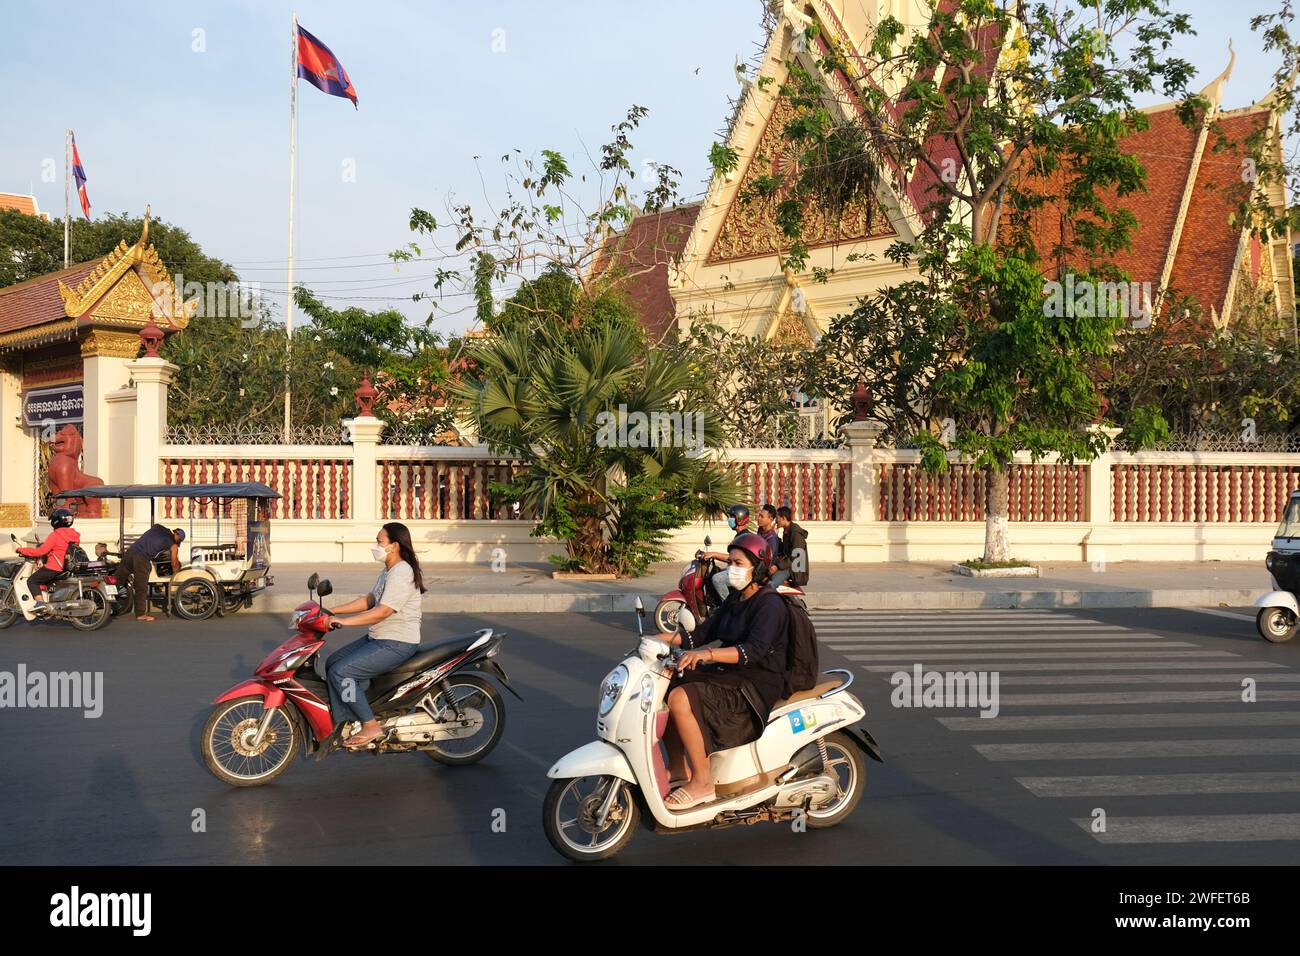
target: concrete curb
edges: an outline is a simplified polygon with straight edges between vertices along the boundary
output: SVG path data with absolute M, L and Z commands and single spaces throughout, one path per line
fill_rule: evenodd
M 1046 589 L 809 592 L 806 599 L 810 610 L 859 610 L 1035 608 L 1100 608 L 1250 606 L 1263 590 L 1250 588 L 1220 589 L 1162 589 L 1106 590 Z M 626 592 L 479 593 L 453 594 L 428 592 L 422 602 L 425 612 L 491 615 L 507 613 L 602 613 L 631 611 L 639 593 L 649 614 L 655 608 L 659 594 L 632 591 Z M 306 596 L 283 593 L 262 594 L 255 598 L 253 612 L 288 613 L 304 601 Z

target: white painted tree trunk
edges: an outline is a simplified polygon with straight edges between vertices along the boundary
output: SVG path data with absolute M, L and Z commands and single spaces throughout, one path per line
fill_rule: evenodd
M 985 543 L 982 560 L 986 562 L 1001 562 L 1009 559 L 1008 543 L 1009 487 L 1009 471 L 1005 467 L 999 470 L 989 472 L 986 488 L 986 500 L 985 504 L 986 516 Z

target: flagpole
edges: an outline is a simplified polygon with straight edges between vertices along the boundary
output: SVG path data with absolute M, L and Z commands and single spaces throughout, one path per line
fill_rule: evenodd
M 290 359 L 294 300 L 293 277 L 293 228 L 296 152 L 296 106 L 298 38 L 296 12 L 293 12 L 292 31 L 290 119 L 290 150 L 288 222 L 287 294 L 285 323 L 286 327 L 286 361 Z M 284 395 L 284 440 L 287 445 L 291 442 L 291 403 L 289 370 L 286 364 Z
M 70 188 L 71 166 L 71 136 L 73 132 L 69 129 L 65 129 L 65 206 L 64 229 L 64 249 L 63 264 L 65 269 L 69 267 L 70 225 Z

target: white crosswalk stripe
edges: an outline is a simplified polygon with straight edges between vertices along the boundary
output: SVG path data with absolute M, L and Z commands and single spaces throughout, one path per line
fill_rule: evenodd
M 985 760 L 1031 771 L 1013 778 L 1026 793 L 1068 806 L 1063 817 L 1103 844 L 1181 844 L 1300 840 L 1300 812 L 1205 813 L 1233 795 L 1268 794 L 1300 811 L 1300 772 L 1283 769 L 1300 751 L 1300 672 L 1279 661 L 1254 660 L 1250 643 L 1235 643 L 1219 648 L 1098 620 L 1081 610 L 992 609 L 939 611 L 812 611 L 820 644 L 848 659 L 856 670 L 885 681 L 899 671 L 998 673 L 998 716 L 981 718 L 975 708 L 924 711 L 948 731 L 960 733 Z M 1152 815 L 1142 798 L 1187 797 L 1186 812 Z M 1170 772 L 1191 757 L 1204 766 L 1196 772 Z M 1092 810 L 1107 806 L 1105 830 L 1098 833 Z

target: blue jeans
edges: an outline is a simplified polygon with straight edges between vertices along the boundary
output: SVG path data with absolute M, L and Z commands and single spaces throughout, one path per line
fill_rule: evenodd
M 373 639 L 367 635 L 333 652 L 326 660 L 326 674 L 330 700 L 332 718 L 336 724 L 352 720 L 364 722 L 375 719 L 365 693 L 371 678 L 384 674 L 413 656 L 419 645 L 398 641 Z

